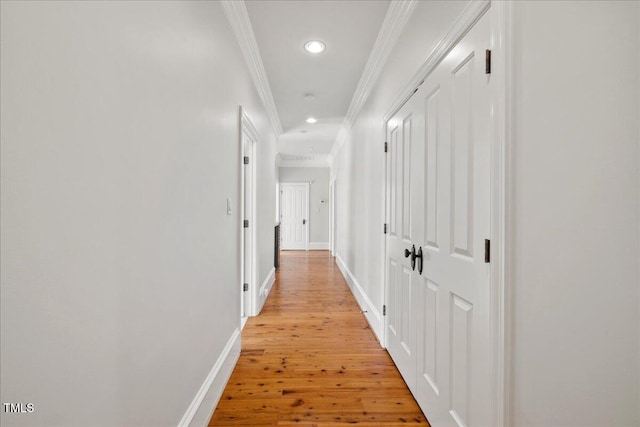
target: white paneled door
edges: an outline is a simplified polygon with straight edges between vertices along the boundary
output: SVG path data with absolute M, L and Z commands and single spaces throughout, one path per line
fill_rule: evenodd
M 387 348 L 432 426 L 490 426 L 490 336 L 489 331 L 490 269 L 485 260 L 485 241 L 490 235 L 490 152 L 491 122 L 490 74 L 485 73 L 485 51 L 489 45 L 490 28 L 489 17 L 485 15 L 430 74 L 412 97 L 387 124 L 388 139 L 387 168 L 387 217 L 389 224 L 387 239 Z
M 280 211 L 281 215 L 281 250 L 304 250 L 308 249 L 308 229 L 309 183 L 281 183 L 281 194 L 280 199 L 281 207 Z

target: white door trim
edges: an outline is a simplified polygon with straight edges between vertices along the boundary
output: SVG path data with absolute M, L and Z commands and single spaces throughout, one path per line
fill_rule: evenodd
M 306 226 L 304 229 L 304 237 L 305 241 L 303 250 L 309 250 L 309 245 L 310 237 L 309 233 L 310 225 L 309 227 L 310 222 L 309 218 L 310 210 L 310 182 L 294 181 L 280 181 L 280 188 L 282 191 L 282 187 L 288 185 L 305 185 L 305 198 L 304 207 L 305 211 L 304 215 L 306 219 Z M 280 206 L 280 213 L 282 216 L 282 206 Z M 280 199 L 280 203 L 282 203 L 282 196 Z M 281 248 L 281 250 L 287 250 L 285 249 Z
M 336 214 L 335 210 L 336 206 L 335 200 L 336 196 L 335 191 L 335 187 L 336 177 L 330 180 L 330 199 L 329 203 L 330 215 L 329 245 L 330 252 L 332 256 L 335 256 L 335 218 Z
M 513 195 L 512 163 L 511 159 L 513 135 L 513 60 L 514 56 L 513 33 L 513 5 L 511 1 L 496 1 L 491 4 L 492 36 L 492 71 L 495 82 L 493 89 L 494 137 L 492 142 L 491 163 L 491 199 L 492 221 L 491 297 L 492 369 L 492 406 L 491 411 L 493 424 L 497 426 L 512 426 L 511 388 L 512 332 L 511 289 L 512 257 Z
M 245 283 L 249 283 L 248 296 L 248 303 L 245 309 L 247 316 L 256 316 L 257 285 L 255 284 L 257 276 L 257 254 L 256 247 L 257 243 L 256 222 L 256 174 L 255 159 L 256 145 L 258 142 L 258 133 L 246 111 L 240 105 L 239 110 L 239 135 L 240 157 L 240 209 L 238 214 L 239 222 L 240 258 L 240 292 L 241 302 L 244 297 L 242 287 L 245 282 L 244 233 L 243 220 L 248 219 L 250 225 L 249 229 L 251 243 L 250 268 L 251 279 Z M 250 167 L 252 172 L 251 175 L 251 186 L 252 190 L 251 199 L 251 208 L 247 218 L 244 218 L 245 204 L 245 188 L 244 167 Z M 252 146 L 251 153 L 245 152 L 243 140 L 244 133 L 253 141 Z M 250 165 L 244 165 L 244 157 L 248 155 L 251 159 Z M 242 314 L 241 309 L 241 325 L 244 325 Z
M 510 149 L 512 138 L 511 110 L 512 104 L 512 62 L 513 55 L 511 19 L 512 7 L 510 2 L 483 0 L 474 0 L 468 4 L 445 36 L 441 39 L 423 64 L 400 92 L 383 117 L 382 136 L 386 142 L 387 134 L 387 123 L 401 108 L 425 79 L 486 12 L 491 16 L 491 35 L 492 65 L 491 78 L 495 80 L 492 86 L 493 130 L 491 149 L 491 298 L 490 306 L 491 326 L 491 341 L 490 345 L 492 373 L 491 396 L 491 426 L 502 427 L 509 425 L 512 418 L 509 397 L 511 378 L 511 314 L 509 309 L 511 262 L 508 250 L 511 246 L 512 197 Z M 382 208 L 386 225 L 389 221 L 388 192 L 389 179 L 386 154 L 382 159 L 385 180 Z M 383 282 L 383 306 L 389 302 L 386 262 L 381 267 Z M 385 315 L 381 342 L 386 348 L 388 344 L 388 319 Z M 383 234 L 383 252 L 387 251 L 386 234 Z

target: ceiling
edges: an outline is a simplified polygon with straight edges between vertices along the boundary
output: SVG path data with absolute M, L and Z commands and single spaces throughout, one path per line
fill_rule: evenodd
M 328 0 L 280 1 L 250 0 L 245 2 L 250 20 L 283 130 L 277 147 L 282 159 L 320 159 L 328 156 L 341 126 L 390 4 L 388 0 L 332 1 Z M 319 54 L 308 54 L 303 47 L 308 40 L 322 40 L 326 45 L 326 50 Z M 305 122 L 309 116 L 319 120 L 314 125 Z M 306 100 L 304 94 L 314 94 L 314 100 Z

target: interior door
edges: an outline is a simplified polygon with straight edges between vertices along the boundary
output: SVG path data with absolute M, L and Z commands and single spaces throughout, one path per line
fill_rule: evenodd
M 387 237 L 388 287 L 387 328 L 389 351 L 432 426 L 490 426 L 490 346 L 489 321 L 490 269 L 484 258 L 485 241 L 490 235 L 490 154 L 491 120 L 490 75 L 485 74 L 485 53 L 490 41 L 489 17 L 485 15 L 433 71 L 399 113 L 388 122 L 389 202 L 390 232 Z M 422 249 L 423 269 L 421 274 L 412 270 L 403 255 L 411 245 Z M 410 129 L 411 151 L 400 160 L 399 154 L 406 151 L 407 129 Z M 407 211 L 411 213 L 408 231 L 404 227 Z M 409 185 L 419 190 L 407 190 L 405 177 L 410 177 Z M 404 194 L 411 194 L 408 205 Z M 413 126 L 405 126 L 409 117 Z M 408 357 L 409 349 L 414 356 L 413 360 Z M 406 338 L 396 338 L 406 332 Z
M 308 184 L 304 183 L 281 183 L 281 250 L 306 250 L 308 238 Z
M 388 290 L 387 319 L 387 348 L 404 379 L 412 392 L 416 394 L 417 357 L 416 312 L 419 308 L 416 304 L 417 289 L 420 279 L 416 261 L 412 262 L 413 254 L 419 248 L 413 245 L 417 242 L 421 225 L 419 208 L 421 194 L 417 185 L 421 171 L 415 160 L 421 148 L 421 142 L 424 138 L 423 133 L 422 116 L 418 114 L 419 104 L 413 96 L 405 105 L 387 124 L 388 134 L 388 200 L 390 201 L 388 210 L 389 228 L 387 236 L 387 270 Z

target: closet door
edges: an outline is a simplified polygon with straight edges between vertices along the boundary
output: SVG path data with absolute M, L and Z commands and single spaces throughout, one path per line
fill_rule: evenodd
M 389 352 L 432 426 L 486 426 L 490 424 L 490 335 L 489 330 L 490 265 L 485 262 L 485 241 L 490 235 L 490 138 L 491 122 L 490 75 L 485 74 L 485 50 L 489 45 L 489 18 L 486 14 L 433 71 L 406 104 L 388 123 L 388 207 L 389 231 L 387 239 L 387 331 Z M 404 255 L 414 247 L 417 256 L 415 269 Z

